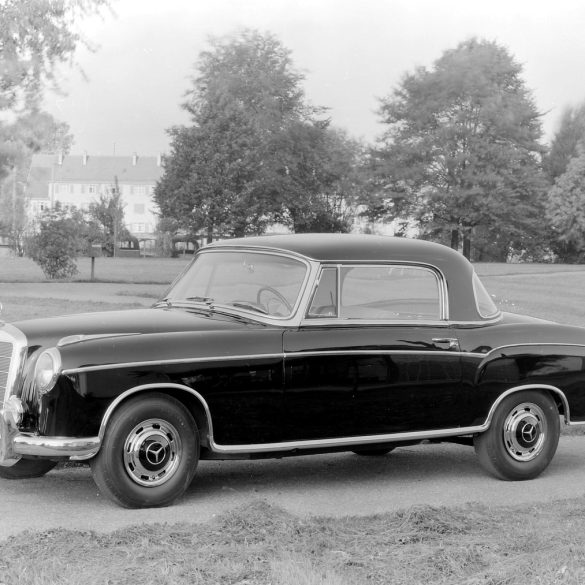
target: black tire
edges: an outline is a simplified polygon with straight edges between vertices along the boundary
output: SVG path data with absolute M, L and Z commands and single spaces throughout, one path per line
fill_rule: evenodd
M 481 465 L 488 472 L 499 479 L 516 481 L 533 479 L 542 473 L 550 463 L 557 449 L 560 432 L 559 412 L 555 403 L 548 393 L 537 391 L 521 391 L 506 397 L 498 407 L 488 430 L 474 438 L 474 446 Z
M 21 459 L 13 465 L 8 467 L 0 466 L 0 478 L 5 479 L 27 479 L 41 477 L 54 468 L 57 464 L 57 462 L 48 460 L 38 459 Z
M 362 456 L 383 456 L 389 453 L 396 448 L 393 446 L 388 447 L 374 448 L 368 448 L 352 450 L 354 454 Z
M 94 480 L 101 493 L 123 507 L 132 508 L 161 507 L 169 505 L 183 494 L 192 481 L 199 458 L 200 441 L 197 426 L 188 410 L 177 399 L 157 393 L 130 399 L 117 409 L 108 424 L 100 451 L 90 462 Z

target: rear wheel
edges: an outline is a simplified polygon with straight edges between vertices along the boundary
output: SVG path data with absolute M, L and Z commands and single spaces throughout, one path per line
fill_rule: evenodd
M 504 480 L 526 480 L 535 478 L 548 466 L 554 455 L 558 445 L 560 430 L 559 412 L 553 399 L 547 393 L 536 391 L 522 391 L 509 396 L 498 406 L 489 429 L 474 438 L 475 450 L 483 467 L 494 476 Z
M 57 462 L 53 461 L 40 459 L 36 460 L 30 459 L 21 459 L 13 465 L 8 467 L 0 466 L 0 478 L 5 479 L 29 479 L 43 476 L 57 465 Z
M 123 404 L 114 414 L 107 428 L 101 449 L 91 462 L 92 473 L 100 492 L 122 506 L 132 508 L 167 506 L 183 494 L 191 482 L 199 459 L 199 436 L 195 421 L 186 408 L 176 399 L 160 394 L 152 394 L 145 397 L 136 397 Z

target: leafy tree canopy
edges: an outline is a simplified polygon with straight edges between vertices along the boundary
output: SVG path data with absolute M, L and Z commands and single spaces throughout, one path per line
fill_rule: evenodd
M 57 65 L 71 60 L 78 43 L 88 43 L 75 28 L 75 24 L 79 18 L 96 12 L 109 4 L 109 0 L 1 0 L 0 5 L 0 96 L 0 112 L 7 110 L 21 112 L 38 106 L 43 88 L 46 84 L 58 89 L 55 72 Z
M 237 236 L 262 232 L 270 221 L 281 220 L 296 229 L 309 225 L 324 227 L 322 214 L 337 213 L 330 197 L 341 197 L 342 180 L 349 171 L 346 165 L 356 154 L 351 152 L 352 143 L 329 129 L 327 120 L 322 118 L 323 110 L 309 106 L 305 101 L 301 83 L 303 76 L 294 69 L 289 51 L 273 36 L 245 30 L 237 36 L 213 41 L 210 49 L 200 55 L 187 102 L 184 106 L 191 115 L 192 126 L 171 128 L 171 153 L 165 164 L 165 174 L 155 189 L 155 198 L 163 217 L 175 218 L 187 230 Z M 329 228 L 343 227 L 344 222 L 338 213 Z M 326 147 L 335 142 L 337 147 L 329 152 Z M 299 209 L 309 213 L 300 218 Z M 335 155 L 345 156 L 342 163 Z
M 578 149 L 580 145 L 585 147 L 585 103 L 578 107 L 567 107 L 564 111 L 560 123 L 559 128 L 552 139 L 549 153 L 545 160 L 545 168 L 549 177 L 552 182 L 563 174 L 566 170 L 572 158 L 578 155 Z
M 585 254 L 585 148 L 578 149 L 578 154 L 570 160 L 565 172 L 557 178 L 554 185 L 549 192 L 546 203 L 546 216 L 556 236 L 555 252 L 565 261 L 573 261 L 582 259 Z
M 525 237 L 537 223 L 540 198 L 544 188 L 540 164 L 543 148 L 539 141 L 542 134 L 539 116 L 531 96 L 521 78 L 522 69 L 504 48 L 493 42 L 471 39 L 444 53 L 429 70 L 422 67 L 406 75 L 394 93 L 381 101 L 380 115 L 386 131 L 373 158 L 377 190 L 372 205 L 378 211 L 415 218 L 425 232 L 435 237 L 450 236 L 454 248 L 462 237 L 468 241 L 477 226 L 489 226 L 492 240 L 499 234 L 506 234 L 504 247 L 525 245 Z

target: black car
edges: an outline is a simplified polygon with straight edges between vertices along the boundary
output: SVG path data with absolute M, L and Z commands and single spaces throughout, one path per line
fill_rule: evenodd
M 550 463 L 558 444 L 561 414 L 567 423 L 585 423 L 585 329 L 499 312 L 466 259 L 446 246 L 403 238 L 321 234 L 257 237 L 224 241 L 203 247 L 161 300 L 149 309 L 66 316 L 0 324 L 0 478 L 23 478 L 43 475 L 61 460 L 89 461 L 99 491 L 124 507 L 166 506 L 182 495 L 191 482 L 199 459 L 254 458 L 350 450 L 361 455 L 382 455 L 400 446 L 428 441 L 449 441 L 473 445 L 485 470 L 502 479 L 523 480 L 537 477 Z

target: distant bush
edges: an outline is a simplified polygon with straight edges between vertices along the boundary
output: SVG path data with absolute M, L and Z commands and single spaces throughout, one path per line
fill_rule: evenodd
M 40 219 L 38 232 L 28 240 L 28 254 L 41 268 L 48 279 L 66 279 L 75 276 L 78 272 L 76 261 L 78 256 L 86 245 L 86 232 L 87 228 L 82 213 L 76 210 L 65 210 L 58 206 L 54 209 L 46 212 Z

